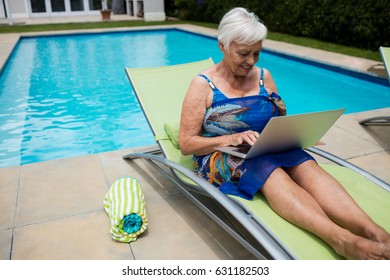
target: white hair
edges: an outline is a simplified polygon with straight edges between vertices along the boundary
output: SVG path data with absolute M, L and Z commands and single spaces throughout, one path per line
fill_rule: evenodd
M 235 43 L 242 44 L 251 45 L 265 40 L 267 33 L 267 28 L 255 14 L 249 12 L 244 8 L 238 7 L 234 8 L 224 15 L 219 25 L 218 30 L 218 41 L 223 45 L 225 50 L 228 51 L 232 42 L 237 42 Z

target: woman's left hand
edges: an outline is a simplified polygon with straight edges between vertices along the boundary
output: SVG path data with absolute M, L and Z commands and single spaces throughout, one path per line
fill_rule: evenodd
M 255 131 L 249 130 L 243 132 L 230 135 L 231 139 L 231 143 L 228 144 L 231 145 L 236 146 L 246 143 L 250 145 L 253 145 L 259 136 L 259 133 Z

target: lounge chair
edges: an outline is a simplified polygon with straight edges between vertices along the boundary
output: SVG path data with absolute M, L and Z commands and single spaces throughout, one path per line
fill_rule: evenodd
M 361 121 L 359 121 L 360 124 L 365 125 L 390 125 L 390 116 L 380 116 L 378 117 L 374 117 L 365 119 Z M 379 50 L 382 60 L 384 64 L 385 70 L 390 83 L 390 47 L 380 47 Z
M 178 133 L 182 102 L 191 79 L 204 69 L 213 65 L 213 60 L 209 59 L 201 61 L 179 65 L 150 68 L 126 68 L 126 72 L 160 149 L 148 152 L 127 154 L 123 158 L 127 160 L 142 158 L 146 160 L 171 180 L 183 193 L 190 200 L 194 203 L 255 256 L 260 259 L 343 259 L 325 243 L 315 236 L 291 224 L 280 217 L 271 209 L 260 192 L 252 201 L 225 195 L 205 180 L 197 176 L 192 170 L 193 164 L 191 156 L 183 156 L 178 147 Z M 368 213 L 380 224 L 390 231 L 390 186 L 384 182 L 366 172 L 358 174 L 359 169 L 335 156 L 329 158 L 348 167 L 328 164 L 322 166 L 340 180 L 351 194 Z M 211 198 L 214 203 L 222 210 L 223 216 L 209 209 L 202 201 L 201 197 Z M 310 151 L 322 155 L 327 153 L 313 147 Z

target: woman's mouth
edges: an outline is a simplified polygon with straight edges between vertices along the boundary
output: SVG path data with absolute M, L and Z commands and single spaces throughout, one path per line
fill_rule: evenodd
M 248 70 L 252 67 L 251 66 L 247 66 L 241 65 L 241 67 L 247 70 Z

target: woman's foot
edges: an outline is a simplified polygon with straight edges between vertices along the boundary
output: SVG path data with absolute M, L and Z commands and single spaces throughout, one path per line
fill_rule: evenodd
M 336 252 L 341 255 L 348 259 L 385 260 L 390 260 L 390 243 L 383 243 L 372 241 L 362 237 L 358 236 L 351 236 L 348 240 L 344 240 L 343 244 L 341 244 L 340 248 L 335 248 Z

